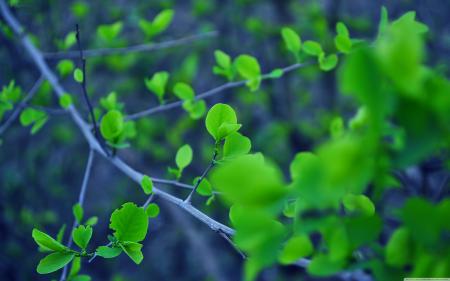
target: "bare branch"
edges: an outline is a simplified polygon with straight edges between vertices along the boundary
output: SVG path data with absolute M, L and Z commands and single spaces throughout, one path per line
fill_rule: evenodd
M 189 36 L 158 43 L 153 43 L 141 44 L 127 47 L 119 48 L 105 48 L 101 49 L 85 50 L 84 54 L 86 58 L 87 57 L 105 56 L 121 54 L 127 54 L 132 53 L 152 51 L 171 48 L 174 47 L 179 46 L 199 40 L 214 37 L 218 35 L 218 31 L 211 31 L 209 32 L 203 33 Z M 43 53 L 44 58 L 49 59 L 54 59 L 77 58 L 78 56 L 78 51 L 68 51 L 66 52 Z
M 22 110 L 33 97 L 34 96 L 41 85 L 43 83 L 44 79 L 43 75 L 41 75 L 38 79 L 33 85 L 29 92 L 17 106 L 8 118 L 0 127 L 0 135 L 2 135 L 16 119 L 19 115 Z

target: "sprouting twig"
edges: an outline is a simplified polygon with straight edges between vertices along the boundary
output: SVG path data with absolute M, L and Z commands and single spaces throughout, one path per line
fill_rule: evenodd
M 191 199 L 193 195 L 196 191 L 200 184 L 204 179 L 207 175 L 210 170 L 212 169 L 216 162 L 217 153 L 217 149 L 215 149 L 214 152 L 212 159 L 212 160 L 208 166 L 200 177 L 196 182 L 193 189 L 192 190 L 187 197 L 184 202 L 188 204 L 192 203 L 191 202 Z
M 168 110 L 179 107 L 183 106 L 183 101 L 177 101 L 154 107 L 129 115 L 124 118 L 127 120 L 132 120 L 141 118 L 150 115 Z M 202 93 L 196 96 L 195 99 L 198 100 L 204 99 L 219 93 L 225 90 L 233 88 L 245 86 L 248 80 L 242 80 L 240 81 L 228 82 L 219 86 Z M 306 62 L 304 63 L 298 63 L 282 68 L 283 73 L 287 73 L 298 69 L 304 67 L 311 65 L 314 62 Z M 272 79 L 270 72 L 261 76 L 261 80 Z
M 91 173 L 94 156 L 94 151 L 90 148 L 88 158 L 86 166 L 82 183 L 77 203 L 83 208 L 87 188 L 89 180 Z M 78 224 L 77 220 L 74 220 L 74 221 L 71 232 L 69 234 L 69 238 L 66 246 L 70 248 L 73 242 L 72 232 L 78 225 Z M 61 281 L 65 280 L 67 275 L 68 265 L 66 265 L 63 269 L 59 280 Z
M 32 87 L 28 93 L 23 99 L 16 107 L 9 117 L 8 118 L 0 127 L 0 135 L 2 135 L 16 119 L 19 115 L 22 110 L 33 97 L 43 82 L 44 81 L 44 77 L 45 76 L 41 75 L 38 80 L 34 83 Z
M 126 54 L 140 52 L 152 51 L 170 48 L 182 45 L 201 39 L 213 37 L 217 36 L 218 32 L 216 31 L 211 31 L 209 32 L 193 35 L 158 43 L 153 43 L 141 44 L 127 47 L 119 48 L 107 48 L 99 49 L 85 50 L 84 53 L 85 57 L 107 56 L 111 55 L 122 54 Z M 43 56 L 47 59 L 55 59 L 74 58 L 78 57 L 78 51 L 66 51 L 68 52 L 63 52 L 43 53 Z

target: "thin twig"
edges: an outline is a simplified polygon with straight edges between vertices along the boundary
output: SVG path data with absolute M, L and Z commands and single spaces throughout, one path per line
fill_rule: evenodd
M 40 110 L 46 112 L 47 114 L 54 115 L 61 115 L 69 113 L 64 109 L 62 108 L 54 108 L 37 105 L 28 105 L 28 107 Z
M 88 108 L 89 113 L 92 120 L 93 125 L 94 135 L 107 155 L 109 156 L 109 152 L 105 145 L 104 141 L 99 131 L 96 120 L 92 104 L 91 103 L 87 92 L 86 83 L 87 78 L 86 71 L 86 60 L 84 56 L 81 41 L 79 26 L 80 25 L 76 24 L 76 38 L 79 51 L 79 56 L 81 61 L 82 67 L 83 78 L 81 83 L 84 99 Z
M 94 157 L 94 150 L 90 149 L 88 158 L 86 166 L 82 183 L 77 203 L 82 207 L 83 207 L 85 199 L 86 192 L 89 180 L 91 174 L 93 161 Z M 74 220 L 74 221 L 71 232 L 69 234 L 69 238 L 66 246 L 70 248 L 73 242 L 72 232 L 78 225 L 78 224 L 77 220 Z M 62 281 L 66 279 L 67 275 L 68 265 L 64 266 L 64 267 L 59 280 Z
M 127 120 L 133 120 L 137 119 L 160 112 L 183 106 L 183 101 L 176 101 L 167 104 L 161 105 L 154 107 L 129 115 L 124 118 Z M 228 82 L 202 93 L 196 96 L 195 99 L 198 100 L 205 99 L 221 92 L 228 89 L 244 86 L 249 80 L 240 80 L 242 81 Z M 313 64 L 313 62 L 306 62 L 304 63 L 298 63 L 282 68 L 283 73 L 287 73 L 303 67 L 305 67 Z M 269 72 L 261 76 L 262 81 L 269 79 L 273 79 Z
M 217 149 L 215 149 L 214 152 L 212 159 L 212 160 L 208 166 L 200 177 L 196 182 L 193 189 L 192 190 L 187 197 L 184 202 L 188 204 L 190 204 L 193 195 L 196 191 L 198 187 L 203 180 L 207 175 L 210 170 L 212 169 L 216 162 L 217 153 Z
M 107 56 L 112 55 L 121 54 L 125 54 L 158 50 L 170 48 L 182 45 L 201 39 L 205 38 L 214 37 L 218 35 L 218 31 L 212 31 L 193 35 L 158 43 L 153 43 L 141 44 L 127 47 L 119 48 L 105 48 L 101 49 L 85 50 L 84 53 L 85 57 Z M 47 59 L 51 59 L 78 58 L 78 51 L 68 51 L 66 52 L 55 52 L 43 53 L 43 56 Z
M 23 99 L 16 107 L 9 117 L 8 118 L 0 127 L 0 135 L 2 135 L 16 119 L 19 115 L 22 110 L 33 97 L 43 82 L 44 81 L 44 77 L 42 74 L 36 81 L 28 93 Z
M 218 233 L 234 248 L 239 254 L 242 258 L 242 259 L 246 259 L 247 257 L 245 253 L 238 248 L 238 247 L 227 234 L 222 232 L 219 229 Z

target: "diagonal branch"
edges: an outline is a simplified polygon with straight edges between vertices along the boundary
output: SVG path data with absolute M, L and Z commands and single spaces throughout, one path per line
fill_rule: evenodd
M 179 107 L 183 106 L 183 101 L 177 101 L 162 105 L 154 107 L 126 116 L 126 120 L 132 120 L 141 118 L 150 115 L 168 110 Z M 229 82 L 215 88 L 211 89 L 196 96 L 195 99 L 198 100 L 204 99 L 229 89 L 245 86 L 248 80 L 243 80 L 239 81 Z M 306 62 L 304 63 L 298 63 L 282 68 L 283 73 L 287 73 L 313 64 L 313 62 Z M 273 79 L 270 73 L 262 74 L 261 78 L 262 82 L 264 80 Z
M 85 57 L 107 56 L 112 55 L 121 54 L 125 54 L 141 52 L 152 51 L 170 48 L 190 43 L 198 40 L 203 39 L 214 37 L 218 35 L 218 31 L 211 31 L 209 32 L 193 35 L 158 43 L 153 43 L 141 44 L 127 47 L 119 48 L 108 48 L 87 50 L 86 49 L 84 53 Z M 66 52 L 55 52 L 43 53 L 43 56 L 47 59 L 53 59 L 78 58 L 78 51 L 68 51 Z
M 41 75 L 37 81 L 34 84 L 28 93 L 23 99 L 16 107 L 9 117 L 8 118 L 0 127 L 0 135 L 2 135 L 10 126 L 16 119 L 19 115 L 22 110 L 33 97 L 34 96 L 41 85 L 43 83 L 44 79 L 43 75 Z
M 187 197 L 184 202 L 189 204 L 191 203 L 191 199 L 193 195 L 196 191 L 202 181 L 203 181 L 215 164 L 216 159 L 218 152 L 217 154 L 217 149 L 215 149 L 214 152 L 212 159 L 212 160 L 208 166 L 200 177 L 196 182 L 192 190 Z
M 60 97 L 66 92 L 59 82 L 57 78 L 44 59 L 41 52 L 33 45 L 28 36 L 22 34 L 23 28 L 12 14 L 4 0 L 0 0 L 0 7 L 1 13 L 8 24 L 16 34 L 20 35 L 20 40 L 29 55 L 40 71 L 52 86 L 57 96 Z M 134 169 L 117 157 L 108 157 L 92 133 L 89 126 L 83 119 L 75 107 L 72 105 L 67 109 L 71 117 L 82 133 L 91 148 L 96 151 L 130 178 L 138 184 L 140 184 L 143 174 Z M 229 227 L 216 221 L 194 207 L 190 204 L 186 204 L 180 199 L 154 186 L 153 192 L 165 200 L 170 202 L 179 207 L 207 225 L 214 231 L 221 230 L 229 235 L 233 235 L 235 231 Z
M 82 208 L 83 206 L 86 192 L 92 168 L 93 161 L 94 157 L 94 150 L 90 149 L 88 158 L 82 183 L 79 195 L 78 202 L 77 202 Z M 66 246 L 70 248 L 73 242 L 73 238 L 72 233 L 74 229 L 78 226 L 78 223 L 75 219 L 74 221 L 71 232 L 69 234 L 69 239 Z M 60 277 L 60 281 L 61 281 L 65 280 L 67 275 L 68 265 L 64 266 L 64 267 Z

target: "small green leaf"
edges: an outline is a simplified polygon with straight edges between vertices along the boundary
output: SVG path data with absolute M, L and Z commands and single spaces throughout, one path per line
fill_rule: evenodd
M 386 246 L 385 251 L 386 264 L 396 267 L 402 267 L 406 265 L 410 261 L 412 257 L 412 245 L 411 236 L 409 230 L 403 227 L 396 229 L 390 238 Z
M 37 267 L 37 272 L 40 274 L 46 274 L 51 273 L 60 269 L 70 262 L 74 257 L 74 253 L 70 253 L 56 252 L 58 253 L 53 253 L 47 256 L 40 261 Z
M 322 47 L 321 46 L 318 42 L 312 41 L 305 41 L 303 45 L 303 51 L 309 55 L 314 56 L 318 56 L 323 53 Z
M 155 203 L 152 203 L 148 205 L 146 209 L 146 213 L 148 217 L 153 218 L 157 217 L 160 211 L 160 210 L 159 206 Z
M 114 258 L 120 255 L 122 251 L 122 248 L 116 247 L 99 246 L 96 251 L 96 254 L 104 258 Z
M 301 49 L 301 40 L 299 36 L 295 31 L 290 28 L 286 27 L 281 30 L 281 34 L 287 49 L 294 54 L 297 58 L 299 53 Z
M 158 72 L 154 74 L 151 78 L 152 79 L 145 79 L 145 84 L 148 90 L 154 93 L 157 97 L 160 103 L 162 103 L 165 92 L 166 87 L 169 77 L 169 73 L 164 71 L 160 72 Z
M 219 130 L 223 124 L 237 124 L 237 118 L 234 110 L 230 106 L 226 104 L 218 103 L 209 110 L 206 118 L 205 123 L 207 130 L 214 139 L 218 142 L 225 136 L 220 134 Z
M 91 226 L 85 226 L 81 225 L 79 226 L 73 230 L 72 235 L 74 242 L 82 249 L 86 249 L 87 246 L 92 236 L 92 234 L 93 230 Z
M 361 214 L 364 216 L 370 216 L 374 215 L 375 211 L 375 207 L 372 201 L 366 196 L 361 194 L 361 195 L 348 194 L 344 196 L 343 200 L 343 204 L 346 210 L 352 212 L 356 212 Z
M 279 78 L 283 76 L 284 72 L 282 69 L 275 69 L 269 73 L 269 77 L 273 79 Z
M 351 39 L 347 36 L 346 36 L 339 34 L 334 38 L 335 45 L 337 49 L 338 50 L 343 53 L 348 53 L 350 52 L 352 47 L 352 43 Z
M 82 83 L 84 78 L 84 76 L 82 70 L 78 68 L 77 67 L 74 71 L 74 80 L 79 83 Z
M 231 59 L 229 55 L 220 50 L 216 50 L 214 53 L 215 58 L 218 66 L 219 66 L 224 69 L 227 69 L 231 67 Z
M 95 226 L 98 222 L 98 218 L 97 216 L 93 216 L 89 218 L 85 223 L 87 225 L 91 226 Z
M 64 93 L 66 94 L 64 94 L 59 98 L 59 102 L 60 106 L 64 108 L 65 109 L 67 109 L 72 103 L 72 98 L 70 94 Z
M 218 139 L 222 139 L 231 134 L 238 131 L 241 127 L 243 125 L 239 124 L 233 124 L 225 122 L 220 125 L 217 135 L 218 137 Z
M 286 243 L 279 257 L 280 264 L 292 264 L 300 259 L 311 255 L 314 249 L 313 245 L 311 241 L 307 235 L 303 235 L 299 236 L 296 236 L 289 239 Z
M 152 193 L 153 183 L 150 177 L 146 175 L 144 175 L 141 180 L 141 186 L 145 194 L 148 195 Z
M 142 252 L 141 251 L 142 245 L 138 243 L 126 241 L 127 242 L 121 243 L 120 242 L 120 246 L 124 251 L 136 264 L 140 264 L 142 262 L 143 258 Z
M 238 73 L 244 78 L 248 80 L 247 84 L 252 92 L 258 89 L 260 84 L 261 78 L 261 72 L 260 67 L 258 61 L 254 57 L 247 55 L 240 55 L 235 59 L 234 64 Z
M 349 37 L 349 32 L 347 28 L 344 23 L 340 22 L 339 21 L 336 25 L 336 30 L 337 34 L 342 35 L 346 37 Z
M 338 60 L 338 59 L 337 55 L 333 54 L 326 56 L 323 54 L 322 53 L 319 57 L 319 65 L 321 70 L 325 71 L 329 71 L 335 68 L 337 64 Z
M 331 260 L 331 258 L 325 255 L 320 254 L 314 257 L 313 258 L 309 264 L 307 268 L 308 273 L 314 276 L 329 276 L 341 271 L 344 265 L 344 261 L 341 260 L 337 261 Z
M 174 11 L 170 9 L 166 9 L 162 11 L 153 19 L 152 26 L 153 30 L 153 34 L 157 34 L 162 32 L 167 29 L 167 28 L 172 21 L 174 13 Z
M 184 145 L 178 149 L 176 156 L 175 161 L 178 167 L 178 168 L 182 170 L 190 164 L 192 160 L 193 154 L 192 148 L 187 144 Z
M 194 99 L 195 95 L 195 93 L 191 86 L 185 83 L 178 83 L 174 86 L 173 90 L 175 95 L 182 100 L 184 100 L 185 101 Z
M 249 152 L 251 148 L 251 143 L 250 139 L 244 136 L 239 133 L 236 132 L 229 135 L 225 138 L 225 140 L 223 148 L 223 154 L 224 158 L 240 156 L 241 155 L 249 153 Z
M 206 111 L 206 104 L 204 100 L 187 100 L 183 102 L 183 109 L 185 109 L 189 114 L 192 119 L 196 120 L 202 118 Z
M 146 214 L 144 209 L 137 206 L 133 203 L 129 202 L 124 204 L 123 204 L 121 208 L 115 210 L 112 214 L 110 220 L 110 228 L 115 231 L 114 236 L 120 241 L 128 241 L 137 242 L 142 241 L 145 237 L 147 232 L 148 226 L 148 218 Z
M 73 72 L 74 68 L 75 68 L 74 64 L 71 60 L 67 60 L 67 59 L 65 60 L 61 60 L 56 66 L 58 71 L 60 75 L 64 77 L 68 75 Z
M 72 277 L 76 276 L 79 272 L 81 268 L 81 258 L 79 257 L 75 257 L 72 262 L 70 271 L 69 272 L 68 277 L 69 277 L 68 279 L 72 281 L 73 280 Z
M 123 132 L 124 128 L 124 120 L 123 116 L 121 112 L 117 110 L 110 110 L 102 119 L 101 121 L 100 128 L 101 133 L 105 139 L 109 140 L 113 140 L 117 137 Z
M 62 251 L 66 250 L 66 247 L 59 242 L 54 239 L 50 236 L 45 233 L 40 231 L 37 229 L 33 229 L 32 234 L 32 236 L 34 240 L 43 250 L 50 251 Z
M 75 218 L 78 224 L 81 224 L 83 218 L 83 214 L 84 212 L 82 206 L 78 203 L 77 203 L 73 206 L 72 210 Z
M 59 230 L 57 234 L 56 239 L 59 243 L 61 243 L 64 237 L 65 232 L 66 228 L 66 224 L 63 224 Z
M 212 187 L 209 181 L 205 178 L 203 178 L 196 190 L 197 193 L 203 196 L 210 196 L 213 194 L 212 191 Z M 195 186 L 200 178 L 200 177 L 196 177 L 193 182 L 193 183 Z
M 107 43 L 111 43 L 120 33 L 121 32 L 123 27 L 123 23 L 121 21 L 117 21 L 117 22 L 111 24 L 105 25 L 100 25 L 97 29 L 97 34 L 100 39 L 107 42 Z

